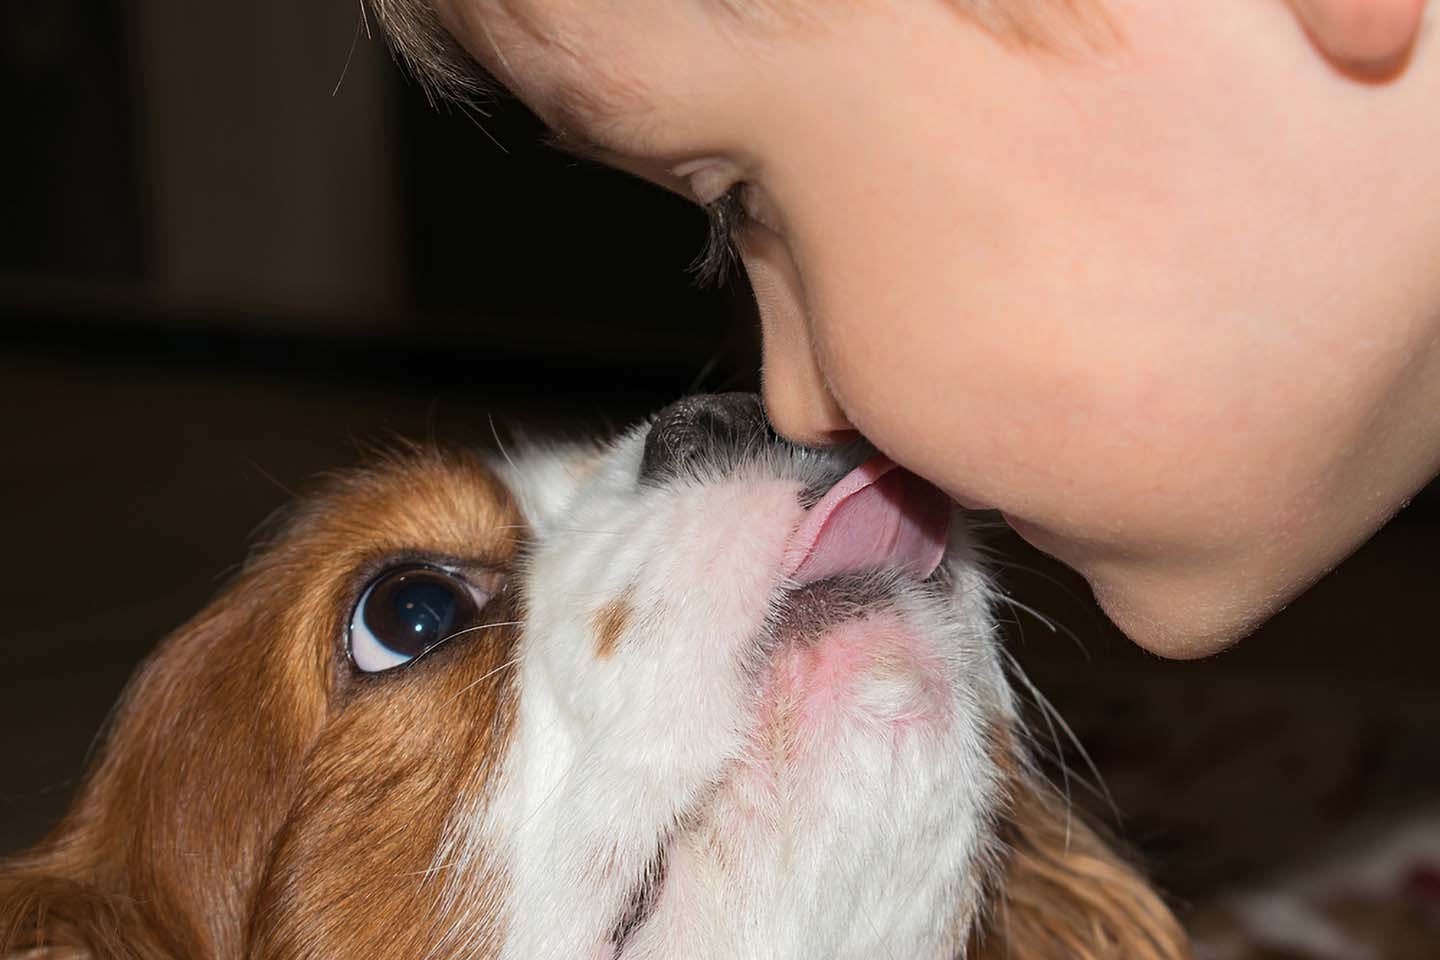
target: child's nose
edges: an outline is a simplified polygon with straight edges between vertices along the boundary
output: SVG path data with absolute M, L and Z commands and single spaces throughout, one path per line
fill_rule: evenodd
M 776 432 L 790 441 L 807 446 L 829 446 L 852 440 L 858 434 L 819 377 L 812 378 L 801 366 L 775 362 L 767 355 L 763 372 L 765 405 L 767 416 Z
M 793 442 L 813 446 L 826 446 L 852 439 L 856 431 L 830 390 L 816 358 L 803 303 L 788 260 L 777 263 L 771 258 L 749 257 L 745 262 L 760 315 L 763 341 L 762 391 L 766 415 L 775 431 Z

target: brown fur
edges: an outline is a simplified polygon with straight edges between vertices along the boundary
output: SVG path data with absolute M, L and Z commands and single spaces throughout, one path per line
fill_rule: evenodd
M 1189 937 L 1153 886 L 1062 801 L 1015 750 L 1007 729 L 992 727 L 993 754 L 1006 786 L 1006 803 L 998 828 L 1001 850 L 999 867 L 991 879 L 988 900 L 965 955 L 969 960 L 1188 960 L 1192 955 Z
M 628 625 L 633 613 L 630 597 L 628 593 L 605 604 L 595 614 L 593 624 L 596 639 L 595 646 L 596 656 L 601 659 L 609 659 L 616 650 L 620 639 Z
M 424 552 L 461 565 L 502 569 L 512 560 L 518 512 L 498 480 L 471 458 L 414 453 L 335 482 L 327 495 L 310 503 L 211 606 L 165 641 L 128 687 L 103 756 L 59 829 L 37 848 L 0 866 L 0 956 L 45 947 L 37 956 L 60 957 L 77 950 L 98 958 L 164 958 L 406 955 L 405 945 L 429 932 L 426 918 L 443 923 L 423 876 L 443 817 L 459 793 L 483 783 L 508 729 L 513 697 L 504 674 L 478 682 L 509 659 L 516 631 L 501 626 L 439 649 L 432 662 L 385 680 L 351 677 L 340 646 L 347 616 L 365 579 L 391 558 Z M 438 746 L 472 762 L 436 768 L 422 760 Z M 485 612 L 512 621 L 513 602 L 504 597 Z

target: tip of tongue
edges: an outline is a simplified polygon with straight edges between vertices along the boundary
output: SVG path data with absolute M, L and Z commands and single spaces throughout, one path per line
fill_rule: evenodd
M 842 478 L 807 514 L 787 545 L 783 573 L 801 585 L 840 575 L 878 569 L 900 569 L 923 580 L 939 565 L 945 550 L 951 507 L 948 497 L 931 484 L 901 468 L 884 456 L 876 456 Z

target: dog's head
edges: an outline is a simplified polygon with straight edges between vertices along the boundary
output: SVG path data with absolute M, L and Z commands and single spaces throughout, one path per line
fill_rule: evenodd
M 998 647 L 991 592 L 967 532 L 932 488 L 864 451 L 814 452 L 771 439 L 751 396 L 687 399 L 609 445 L 538 448 L 501 461 L 418 451 L 342 479 L 302 509 L 208 609 L 166 641 L 129 687 L 101 760 L 56 834 L 0 872 L 0 955 L 181 957 L 614 958 L 1180 957 L 1184 942 L 1165 908 L 1135 875 L 1051 800 L 1028 768 Z

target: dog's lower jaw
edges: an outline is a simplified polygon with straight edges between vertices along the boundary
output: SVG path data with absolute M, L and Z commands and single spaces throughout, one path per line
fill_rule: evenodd
M 720 960 L 856 960 L 892 956 L 928 960 L 946 960 L 959 956 L 976 907 L 974 892 L 962 889 L 974 866 L 976 837 L 966 829 L 963 815 L 942 824 L 944 814 L 937 808 L 930 822 L 902 835 L 859 831 L 842 822 L 787 845 L 781 837 L 758 831 L 738 832 L 729 823 L 734 817 L 753 815 L 728 799 L 714 805 L 705 823 L 685 836 L 672 853 L 666 882 L 651 917 L 628 938 L 618 956 L 624 960 L 659 960 L 681 956 Z
M 960 955 L 980 899 L 978 879 L 993 860 L 993 813 L 1003 789 L 984 718 L 1009 711 L 993 654 L 977 651 L 969 658 L 929 655 L 906 627 L 907 620 L 923 619 L 929 604 L 912 597 L 917 607 L 900 616 L 881 611 L 833 625 L 818 639 L 781 648 L 770 659 L 770 677 L 760 685 L 748 731 L 705 788 L 694 792 L 662 839 L 663 877 L 637 912 L 635 892 L 656 859 L 654 844 L 601 831 L 588 838 L 556 829 L 548 857 L 522 859 L 549 864 L 543 875 L 516 878 L 523 894 L 511 909 L 504 959 L 574 956 L 643 960 L 682 957 L 710 960 L 856 960 L 893 955 L 916 960 L 949 960 Z M 626 788 L 639 791 L 627 810 L 633 819 L 645 792 L 640 778 L 609 781 L 611 798 Z M 513 819 L 498 807 L 489 812 L 498 834 Z M 520 834 L 542 828 L 543 814 L 524 818 Z M 969 709 L 975 696 L 988 702 L 985 710 Z M 596 822 L 626 823 L 621 815 Z

